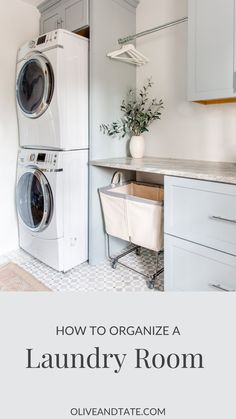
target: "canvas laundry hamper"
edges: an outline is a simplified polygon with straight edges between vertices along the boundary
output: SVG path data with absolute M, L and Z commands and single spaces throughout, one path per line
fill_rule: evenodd
M 136 245 L 159 252 L 163 247 L 163 226 L 164 190 L 163 186 L 146 184 L 132 181 L 122 185 L 108 186 L 99 190 L 100 194 L 104 217 L 105 227 L 107 234 L 131 242 Z

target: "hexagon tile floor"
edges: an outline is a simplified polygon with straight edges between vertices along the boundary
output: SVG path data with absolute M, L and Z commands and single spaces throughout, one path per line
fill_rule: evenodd
M 154 292 L 146 286 L 146 280 L 143 276 L 123 267 L 119 263 L 116 269 L 112 269 L 108 260 L 105 261 L 96 266 L 92 266 L 85 263 L 74 268 L 66 273 L 60 273 L 47 266 L 20 249 L 4 256 L 0 258 L 0 263 L 14 262 L 33 275 L 53 291 L 79 291 L 83 292 L 96 291 L 106 292 L 108 291 L 131 292 L 147 291 Z M 123 262 L 137 270 L 151 274 L 155 271 L 156 261 L 156 253 L 142 248 L 140 257 L 132 253 L 122 259 Z M 154 290 L 159 291 L 163 291 L 163 273 L 156 280 Z M 163 258 L 160 257 L 159 266 L 163 266 Z

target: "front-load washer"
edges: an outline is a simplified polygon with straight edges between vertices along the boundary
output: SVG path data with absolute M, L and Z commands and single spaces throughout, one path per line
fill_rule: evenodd
M 64 30 L 58 29 L 28 42 L 19 49 L 17 58 L 16 81 L 16 97 L 20 143 L 20 147 L 62 150 L 88 149 L 88 39 Z
M 18 156 L 18 162 L 16 192 L 16 199 L 19 227 L 19 239 L 20 247 L 54 269 L 65 272 L 75 266 L 84 262 L 88 259 L 88 150 L 72 151 L 51 151 L 27 149 L 20 149 Z

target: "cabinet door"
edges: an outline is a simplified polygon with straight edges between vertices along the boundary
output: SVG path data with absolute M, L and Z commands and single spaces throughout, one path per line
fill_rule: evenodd
M 89 19 L 88 0 L 66 0 L 63 4 L 63 27 L 66 29 L 70 31 L 75 31 L 81 28 L 89 25 Z
M 235 52 L 234 50 L 235 44 L 234 40 L 235 36 L 235 0 L 188 0 L 188 13 L 189 17 L 188 30 L 188 63 L 189 69 L 188 92 L 188 99 L 193 101 L 198 100 L 229 98 L 236 96 L 234 82 L 234 60 Z
M 52 10 L 44 12 L 41 17 L 40 32 L 42 34 L 55 30 L 62 27 L 63 19 L 62 21 L 61 13 L 61 9 L 59 8 L 57 8 Z
M 165 291 L 188 291 L 192 292 L 199 291 L 236 291 L 236 257 L 202 246 L 165 234 Z
M 165 212 L 164 227 L 165 233 L 209 247 L 219 250 L 223 252 L 232 254 L 236 256 L 236 185 L 232 185 L 198 180 L 165 176 Z

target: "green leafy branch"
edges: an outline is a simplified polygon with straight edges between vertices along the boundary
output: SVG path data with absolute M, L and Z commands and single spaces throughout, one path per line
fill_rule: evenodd
M 120 108 L 123 114 L 120 120 L 117 121 L 110 124 L 101 124 L 100 129 L 103 133 L 108 135 L 112 137 L 118 135 L 123 138 L 127 136 L 131 136 L 134 135 L 138 136 L 145 132 L 149 131 L 148 127 L 156 120 L 161 119 L 161 109 L 164 108 L 162 99 L 158 101 L 154 99 L 149 100 L 149 93 L 150 89 L 154 84 L 151 79 L 148 79 L 146 84 L 137 93 L 136 90 L 132 89 L 128 92 L 128 96 L 126 100 L 123 100 Z

